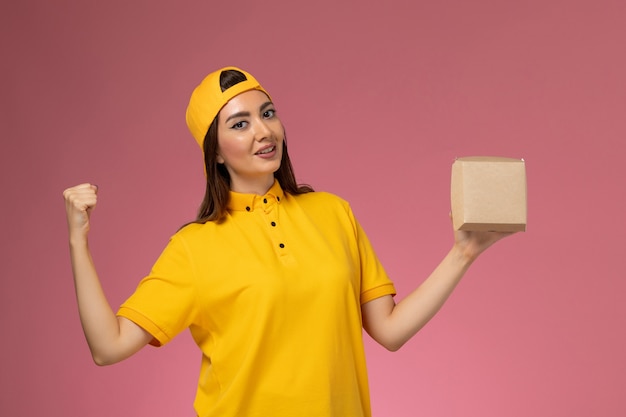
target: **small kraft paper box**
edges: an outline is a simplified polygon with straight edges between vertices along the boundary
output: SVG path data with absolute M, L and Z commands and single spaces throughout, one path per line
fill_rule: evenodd
M 527 220 L 527 192 L 525 162 L 521 159 L 487 156 L 457 158 L 452 165 L 451 190 L 451 203 L 453 222 L 454 230 L 512 232 L 525 231 Z

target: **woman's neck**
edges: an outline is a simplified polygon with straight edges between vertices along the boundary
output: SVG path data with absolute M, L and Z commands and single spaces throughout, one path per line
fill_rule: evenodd
M 235 182 L 234 183 L 231 179 L 230 190 L 237 193 L 248 194 L 265 195 L 273 185 L 275 180 L 273 174 L 271 177 L 261 178 L 255 181 Z

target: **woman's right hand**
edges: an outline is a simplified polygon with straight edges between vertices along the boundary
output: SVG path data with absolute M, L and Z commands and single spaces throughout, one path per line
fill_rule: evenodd
M 98 186 L 91 184 L 85 183 L 66 189 L 63 193 L 65 201 L 68 226 L 70 238 L 86 238 L 89 231 L 90 219 L 91 212 L 95 209 L 97 202 L 97 198 Z
M 116 316 L 104 294 L 87 242 L 91 212 L 96 208 L 98 187 L 92 184 L 86 183 L 66 189 L 63 194 L 65 200 L 70 243 L 70 254 L 74 278 L 79 312 L 82 326 L 95 363 L 99 365 L 105 365 L 118 362 L 130 356 L 149 343 L 153 337 L 145 330 L 130 320 Z

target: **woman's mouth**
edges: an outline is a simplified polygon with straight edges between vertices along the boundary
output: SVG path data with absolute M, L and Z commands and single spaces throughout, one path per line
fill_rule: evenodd
M 265 148 L 255 153 L 257 155 L 263 155 L 268 154 L 272 152 L 276 149 L 276 146 L 271 146 L 266 148 Z

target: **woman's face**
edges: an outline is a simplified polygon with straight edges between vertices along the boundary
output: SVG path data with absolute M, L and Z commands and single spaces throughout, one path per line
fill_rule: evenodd
M 273 104 L 263 92 L 256 90 L 250 90 L 234 97 L 222 108 L 218 116 L 218 141 L 217 162 L 224 164 L 231 177 L 230 185 L 233 192 L 264 194 L 272 186 L 274 179 L 273 173 L 278 170 L 281 162 L 284 137 L 284 129 Z

